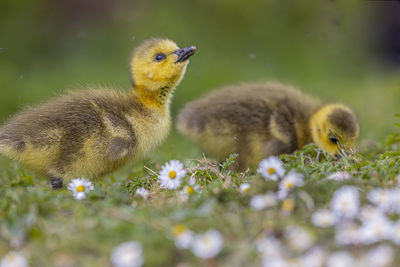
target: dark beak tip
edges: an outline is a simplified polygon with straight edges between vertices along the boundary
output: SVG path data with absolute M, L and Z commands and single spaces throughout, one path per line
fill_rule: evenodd
M 188 46 L 190 47 L 184 47 L 186 48 L 179 49 L 173 52 L 175 54 L 178 56 L 176 63 L 185 61 L 194 54 L 197 48 L 198 47 L 192 46 Z

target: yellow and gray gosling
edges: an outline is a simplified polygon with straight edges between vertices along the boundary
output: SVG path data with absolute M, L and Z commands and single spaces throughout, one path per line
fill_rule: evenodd
M 291 87 L 275 83 L 268 83 L 264 84 L 246 84 L 226 87 L 209 93 L 197 100 L 190 102 L 183 108 L 178 116 L 177 125 L 178 130 L 200 145 L 207 154 L 219 160 L 223 160 L 233 153 L 239 153 L 236 169 L 243 170 L 249 167 L 256 167 L 261 160 L 269 156 L 290 153 L 309 143 L 313 142 L 332 156 L 339 157 L 342 152 L 349 152 L 354 145 L 359 135 L 359 127 L 357 119 L 352 110 L 342 104 L 331 104 L 323 105 L 318 101 Z
M 95 178 L 111 172 L 128 162 L 142 158 L 166 139 L 170 129 L 170 103 L 174 90 L 183 77 L 188 63 L 188 58 L 194 54 L 196 48 L 192 46 L 181 49 L 172 41 L 167 39 L 151 39 L 144 42 L 134 50 L 130 63 L 131 76 L 134 86 L 131 92 L 121 92 L 117 90 L 84 90 L 57 97 L 37 106 L 28 108 L 13 116 L 5 125 L 0 128 L 0 153 L 20 162 L 36 172 L 50 176 L 53 189 L 62 188 L 63 180 L 67 181 L 75 177 Z

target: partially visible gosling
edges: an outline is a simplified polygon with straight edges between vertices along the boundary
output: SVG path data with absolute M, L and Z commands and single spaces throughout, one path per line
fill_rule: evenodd
M 342 151 L 349 152 L 354 145 L 359 135 L 359 127 L 356 116 L 349 108 L 339 104 L 321 105 L 319 101 L 312 98 L 291 87 L 274 83 L 264 84 L 247 84 L 235 86 L 228 86 L 216 91 L 210 92 L 203 97 L 187 104 L 178 115 L 177 129 L 199 144 L 206 153 L 219 160 L 223 160 L 234 152 L 239 154 L 237 169 L 243 170 L 249 167 L 256 167 L 261 160 L 269 156 L 290 153 L 309 143 L 313 142 L 332 156 L 339 157 Z
M 89 90 L 77 92 L 61 96 L 34 107 L 28 108 L 12 117 L 0 130 L 0 152 L 5 155 L 22 163 L 28 167 L 42 174 L 51 176 L 51 185 L 56 189 L 62 187 L 63 181 L 76 177 L 94 178 L 108 173 L 130 161 L 140 159 L 166 139 L 170 129 L 170 103 L 173 92 L 185 73 L 188 62 L 188 58 L 194 54 L 196 48 L 192 46 L 181 49 L 172 41 L 167 39 L 152 39 L 144 42 L 135 49 L 130 63 L 132 79 L 135 88 L 130 92 L 123 92 L 115 90 Z

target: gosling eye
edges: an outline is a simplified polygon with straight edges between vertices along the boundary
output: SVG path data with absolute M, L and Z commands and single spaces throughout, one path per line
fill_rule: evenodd
M 330 141 L 335 144 L 338 144 L 339 142 L 339 141 L 336 137 L 332 136 L 328 138 L 330 139 Z
M 160 53 L 156 55 L 155 58 L 156 61 L 161 61 L 165 59 L 166 55 L 161 53 Z

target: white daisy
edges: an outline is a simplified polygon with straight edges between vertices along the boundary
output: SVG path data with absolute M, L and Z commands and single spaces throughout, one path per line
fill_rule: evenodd
M 277 194 L 278 198 L 281 199 L 285 198 L 291 190 L 295 188 L 295 187 L 302 186 L 304 182 L 303 180 L 304 178 L 302 174 L 292 171 L 290 171 L 282 180 L 279 185 L 279 186 Z
M 352 176 L 348 173 L 344 171 L 340 171 L 342 172 L 337 172 L 330 174 L 327 178 L 328 180 L 341 181 L 349 180 L 351 177 Z
M 392 248 L 388 245 L 383 245 L 383 244 L 375 247 L 371 249 L 365 254 L 363 256 L 365 264 L 359 266 L 372 267 L 379 267 L 392 266 L 392 265 L 394 258 L 394 253 Z
M 183 199 L 186 199 L 191 195 L 196 192 L 200 189 L 200 186 L 198 185 L 187 185 L 182 189 L 181 193 L 181 197 L 182 195 Z
M 328 258 L 326 263 L 326 267 L 354 267 L 354 266 L 356 262 L 354 258 L 351 253 L 344 251 L 339 251 L 331 254 Z
M 148 196 L 149 192 L 148 190 L 142 187 L 138 188 L 137 187 L 135 194 L 144 198 L 146 198 Z
M 115 248 L 114 249 L 111 255 L 111 262 L 112 266 L 117 267 L 139 267 L 143 265 L 144 261 L 141 244 L 135 241 L 130 241 L 132 242 L 127 242 L 123 243 Z
M 356 224 L 351 222 L 348 222 L 337 225 L 335 231 L 335 242 L 340 245 L 356 245 L 360 243 L 359 236 L 359 226 Z
M 391 197 L 390 190 L 386 189 L 376 188 L 378 189 L 373 189 L 367 194 L 367 198 L 371 203 L 375 205 L 379 208 L 386 212 L 388 212 L 390 210 L 391 206 Z
M 212 258 L 219 254 L 223 246 L 223 238 L 221 234 L 216 230 L 212 229 L 200 235 L 195 236 L 194 240 L 192 244 L 192 250 L 193 254 L 199 258 L 203 259 L 207 259 Z
M 394 244 L 399 245 L 400 245 L 400 221 L 396 221 L 392 226 L 392 231 L 390 237 L 390 239 Z
M 353 186 L 343 186 L 337 190 L 334 194 L 330 204 L 332 210 L 338 217 L 351 218 L 355 217 L 358 213 L 359 207 L 359 193 L 357 188 Z
M 250 200 L 250 204 L 249 202 L 250 207 L 254 210 L 260 210 L 271 207 L 275 206 L 277 202 L 277 200 L 274 193 L 268 193 L 263 195 L 259 195 L 253 196 Z
M 175 244 L 178 249 L 189 249 L 192 244 L 194 237 L 194 232 L 190 230 L 183 225 L 180 224 L 175 226 L 174 227 L 173 231 Z
M 258 167 L 257 172 L 267 179 L 265 180 L 271 180 L 276 181 L 285 174 L 285 170 L 284 170 L 282 161 L 278 158 L 274 156 L 270 156 L 260 162 Z
M 2 258 L 0 262 L 0 267 L 28 267 L 29 265 L 27 259 L 20 253 L 19 252 L 11 251 Z
M 250 184 L 248 183 L 245 183 L 241 184 L 239 188 L 240 192 L 247 192 L 250 188 Z
M 163 166 L 162 167 L 160 173 L 158 177 L 158 183 L 159 181 L 161 187 L 163 188 L 172 189 L 177 189 L 181 184 L 181 180 L 186 174 L 186 172 L 183 165 L 180 161 L 176 160 L 172 160 L 168 162 Z
M 282 180 L 279 185 L 279 189 L 285 190 L 289 191 L 295 187 L 302 186 L 304 182 L 304 176 L 301 174 L 294 171 L 290 171 Z
M 71 180 L 71 181 L 68 186 L 68 189 L 73 192 L 73 194 L 74 198 L 79 200 L 81 199 L 85 199 L 86 197 L 86 193 L 87 193 L 95 188 L 91 182 L 92 181 L 87 180 L 84 178 L 78 178 Z
M 286 238 L 288 246 L 292 249 L 298 251 L 304 251 L 311 247 L 312 246 L 314 242 L 314 238 L 312 237 L 308 231 L 300 227 L 294 226 L 290 226 L 286 228 L 285 233 Z
M 337 218 L 334 213 L 327 209 L 322 209 L 313 213 L 311 219 L 312 223 L 316 226 L 325 228 L 328 227 L 332 226 L 337 223 Z
M 389 239 L 391 235 L 392 229 L 392 223 L 383 215 L 382 215 L 364 223 L 359 229 L 359 239 L 361 243 L 366 244 L 370 244 L 383 240 Z
M 189 184 L 184 187 L 180 192 L 180 199 L 184 201 L 185 201 L 190 197 L 188 196 L 192 195 L 200 190 L 200 185 L 196 184 L 195 181 L 194 177 L 192 176 L 189 181 Z

